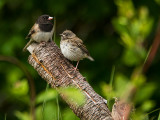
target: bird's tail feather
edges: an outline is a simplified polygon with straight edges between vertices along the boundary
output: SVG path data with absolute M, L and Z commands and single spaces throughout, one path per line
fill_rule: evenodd
M 87 57 L 87 58 L 92 61 L 94 61 L 94 59 L 90 56 Z
M 33 41 L 31 38 L 30 40 L 27 44 L 23 49 L 23 52 L 25 52 L 29 46 Z

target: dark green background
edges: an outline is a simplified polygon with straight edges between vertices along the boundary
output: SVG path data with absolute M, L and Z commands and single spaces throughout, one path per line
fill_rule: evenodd
M 122 43 L 121 35 L 126 32 L 119 24 L 116 20 L 121 16 L 120 11 L 116 2 L 121 0 L 76 0 L 68 0 L 66 1 L 60 0 L 0 0 L 0 55 L 15 57 L 28 69 L 34 79 L 35 87 L 37 95 L 45 91 L 46 86 L 46 82 L 40 78 L 36 71 L 29 65 L 27 61 L 29 54 L 28 52 L 21 52 L 27 41 L 25 38 L 38 16 L 45 14 L 56 17 L 56 42 L 59 47 L 60 38 L 59 34 L 68 29 L 72 30 L 76 35 L 82 39 L 90 52 L 91 56 L 95 59 L 94 63 L 86 59 L 80 62 L 79 66 L 79 70 L 88 81 L 97 93 L 107 98 L 107 93 L 104 86 L 109 84 L 113 66 L 115 66 L 115 80 L 120 73 L 130 82 L 133 71 L 138 67 L 142 65 L 149 50 L 154 40 L 158 24 L 160 13 L 160 1 L 156 0 L 136 0 L 132 1 L 136 13 L 143 5 L 148 11 L 148 17 L 146 21 L 150 18 L 152 19 L 152 27 L 148 28 L 148 32 L 142 39 L 142 46 L 144 53 L 141 58 L 136 53 L 141 53 L 141 49 L 133 55 L 133 51 L 129 52 L 129 55 L 125 55 L 125 52 L 131 50 Z M 19 120 L 17 119 L 28 120 L 23 118 L 25 113 L 29 115 L 29 97 L 30 95 L 28 85 L 24 82 L 24 87 L 22 82 L 28 81 L 25 75 L 15 64 L 2 61 L 0 63 L 0 119 L 5 119 L 5 115 L 8 120 Z M 137 109 L 147 100 L 152 101 L 151 107 L 147 110 L 140 110 L 144 115 L 160 107 L 160 92 L 159 88 L 160 84 L 160 56 L 159 58 L 160 51 L 159 49 L 148 71 L 144 75 L 145 79 L 144 85 L 146 85 L 146 91 L 141 88 L 143 85 L 138 88 L 137 93 L 142 89 L 142 90 L 139 94 L 148 94 L 147 90 L 150 91 L 150 86 L 152 86 L 150 95 L 138 103 L 134 102 Z M 59 98 L 59 104 L 61 115 L 60 119 L 77 119 L 69 109 L 67 105 Z M 52 113 L 57 112 L 56 96 L 54 97 L 47 103 L 53 105 L 53 108 L 46 107 L 48 111 L 56 109 Z M 159 113 L 157 110 L 156 112 L 149 114 L 150 118 L 154 117 L 157 118 Z M 129 32 L 131 23 L 125 26 Z M 22 115 L 15 115 L 15 111 L 20 111 Z M 36 104 L 36 108 L 43 105 L 41 104 Z M 134 57 L 137 61 L 132 63 Z M 57 117 L 53 116 L 52 119 L 58 119 Z M 26 90 L 20 91 L 23 87 Z M 135 34 L 135 38 L 140 35 Z M 135 14 L 135 20 L 138 15 Z M 113 83 L 117 83 L 113 79 Z M 124 60 L 124 55 L 127 60 Z M 117 97 L 116 94 L 112 96 Z M 50 118 L 45 118 L 49 120 Z M 133 58 L 129 56 L 133 56 Z M 127 64 L 131 62 L 131 64 Z M 73 62 L 74 66 L 75 62 Z M 123 0 L 126 1 L 130 0 Z

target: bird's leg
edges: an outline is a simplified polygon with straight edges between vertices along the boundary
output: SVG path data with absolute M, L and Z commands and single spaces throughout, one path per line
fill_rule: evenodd
M 32 42 L 33 44 L 33 41 L 35 40 L 31 39 L 30 40 L 23 49 L 24 53 L 28 47 Z
M 74 69 L 74 73 L 76 71 L 79 63 L 79 62 L 78 60 L 75 68 Z

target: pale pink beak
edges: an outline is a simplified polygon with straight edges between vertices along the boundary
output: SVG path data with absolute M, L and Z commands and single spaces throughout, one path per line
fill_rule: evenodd
M 54 17 L 49 17 L 48 20 L 52 20 L 53 18 Z

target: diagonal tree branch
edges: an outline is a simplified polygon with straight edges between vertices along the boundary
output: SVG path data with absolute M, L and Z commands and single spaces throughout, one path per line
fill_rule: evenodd
M 60 50 L 57 45 L 53 42 L 47 42 L 49 43 L 41 44 L 43 43 L 38 44 L 34 43 L 30 45 L 27 49 L 31 54 L 29 57 L 29 62 L 38 72 L 41 77 L 49 84 L 58 91 L 63 100 L 66 101 L 69 106 L 78 117 L 82 120 L 111 120 L 113 119 L 104 99 L 93 90 L 93 89 L 86 80 L 79 72 L 79 71 L 74 72 L 73 69 L 73 65 L 62 55 Z M 78 89 L 82 92 L 85 97 L 85 101 L 83 105 L 74 104 L 73 102 L 69 101 L 69 98 L 60 91 L 59 88 L 63 88 L 71 86 L 72 86 Z

